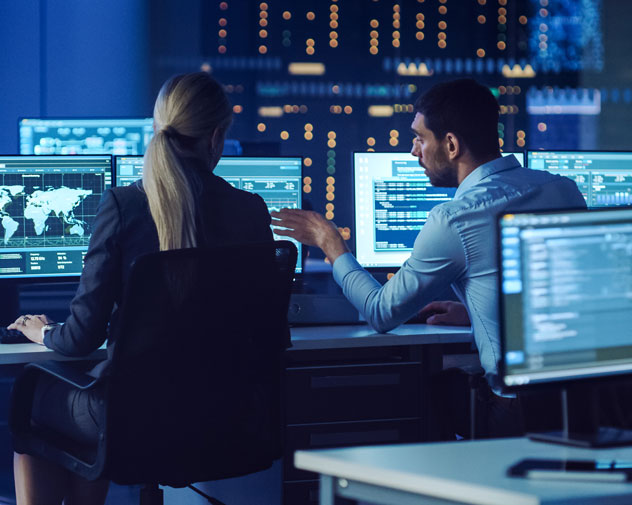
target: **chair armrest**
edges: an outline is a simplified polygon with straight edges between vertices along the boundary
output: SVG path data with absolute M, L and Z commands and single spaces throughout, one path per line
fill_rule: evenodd
M 89 389 L 97 383 L 98 379 L 87 374 L 76 370 L 71 364 L 57 361 L 46 361 L 42 362 L 26 364 L 25 368 L 25 372 L 29 373 L 38 372 L 51 376 L 71 385 L 77 389 L 84 390 Z

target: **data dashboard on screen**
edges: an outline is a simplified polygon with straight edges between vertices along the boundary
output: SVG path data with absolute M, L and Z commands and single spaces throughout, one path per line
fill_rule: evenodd
M 505 385 L 514 387 L 545 382 L 553 382 L 621 373 L 632 373 L 632 343 L 630 339 L 632 324 L 632 210 L 628 208 L 604 209 L 543 213 L 508 214 L 499 218 L 499 256 L 501 291 L 501 314 L 504 363 L 503 378 Z
M 255 193 L 262 197 L 270 211 L 285 208 L 302 208 L 302 159 L 298 157 L 231 157 L 223 156 L 213 172 L 224 179 L 236 188 Z M 117 186 L 126 186 L 141 178 L 144 164 L 142 156 L 115 156 L 115 174 Z M 297 273 L 302 272 L 301 243 L 292 240 L 298 248 Z M 275 235 L 275 239 L 286 239 L 288 238 Z
M 528 151 L 528 166 L 533 169 L 546 170 L 550 172 L 568 177 L 575 181 L 586 201 L 589 208 L 593 208 L 632 205 L 632 152 L 582 151 Z
M 129 155 L 143 154 L 153 135 L 153 118 L 20 118 L 19 123 L 19 153 L 24 154 L 46 155 L 59 154 L 94 154 Z
M 416 157 L 407 152 L 356 152 L 353 159 L 354 185 L 354 202 L 356 253 L 357 260 L 364 268 L 399 268 L 410 255 L 416 238 L 433 207 L 441 203 L 451 200 L 457 188 L 443 188 L 433 187 Z M 516 153 L 504 152 L 503 156 L 515 155 L 520 164 L 524 166 L 524 155 L 521 151 Z
M 91 156 L 0 156 L 0 278 L 64 277 L 81 275 L 83 260 L 87 250 L 98 205 L 103 193 L 112 183 L 112 158 L 108 155 Z

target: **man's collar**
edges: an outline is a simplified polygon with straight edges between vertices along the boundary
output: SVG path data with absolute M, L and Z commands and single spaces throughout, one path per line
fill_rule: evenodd
M 479 166 L 468 175 L 465 178 L 458 187 L 455 194 L 455 198 L 459 197 L 464 192 L 489 176 L 503 171 L 520 167 L 520 164 L 514 155 L 502 156 L 484 164 Z

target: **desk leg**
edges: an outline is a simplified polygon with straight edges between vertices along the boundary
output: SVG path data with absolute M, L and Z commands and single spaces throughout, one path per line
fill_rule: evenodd
M 335 501 L 334 482 L 335 481 L 333 477 L 324 475 L 321 475 L 320 478 L 319 501 L 320 505 L 334 505 Z

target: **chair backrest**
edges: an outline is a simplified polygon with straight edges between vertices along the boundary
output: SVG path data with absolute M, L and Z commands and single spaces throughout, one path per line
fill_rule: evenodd
M 280 399 L 283 350 L 289 345 L 287 310 L 296 260 L 296 248 L 290 241 L 272 243 L 161 252 L 141 257 L 134 263 L 121 308 L 121 322 L 115 340 L 112 362 L 106 384 L 106 476 L 119 483 L 152 482 L 180 487 L 192 482 L 236 476 L 267 468 L 281 453 Z

